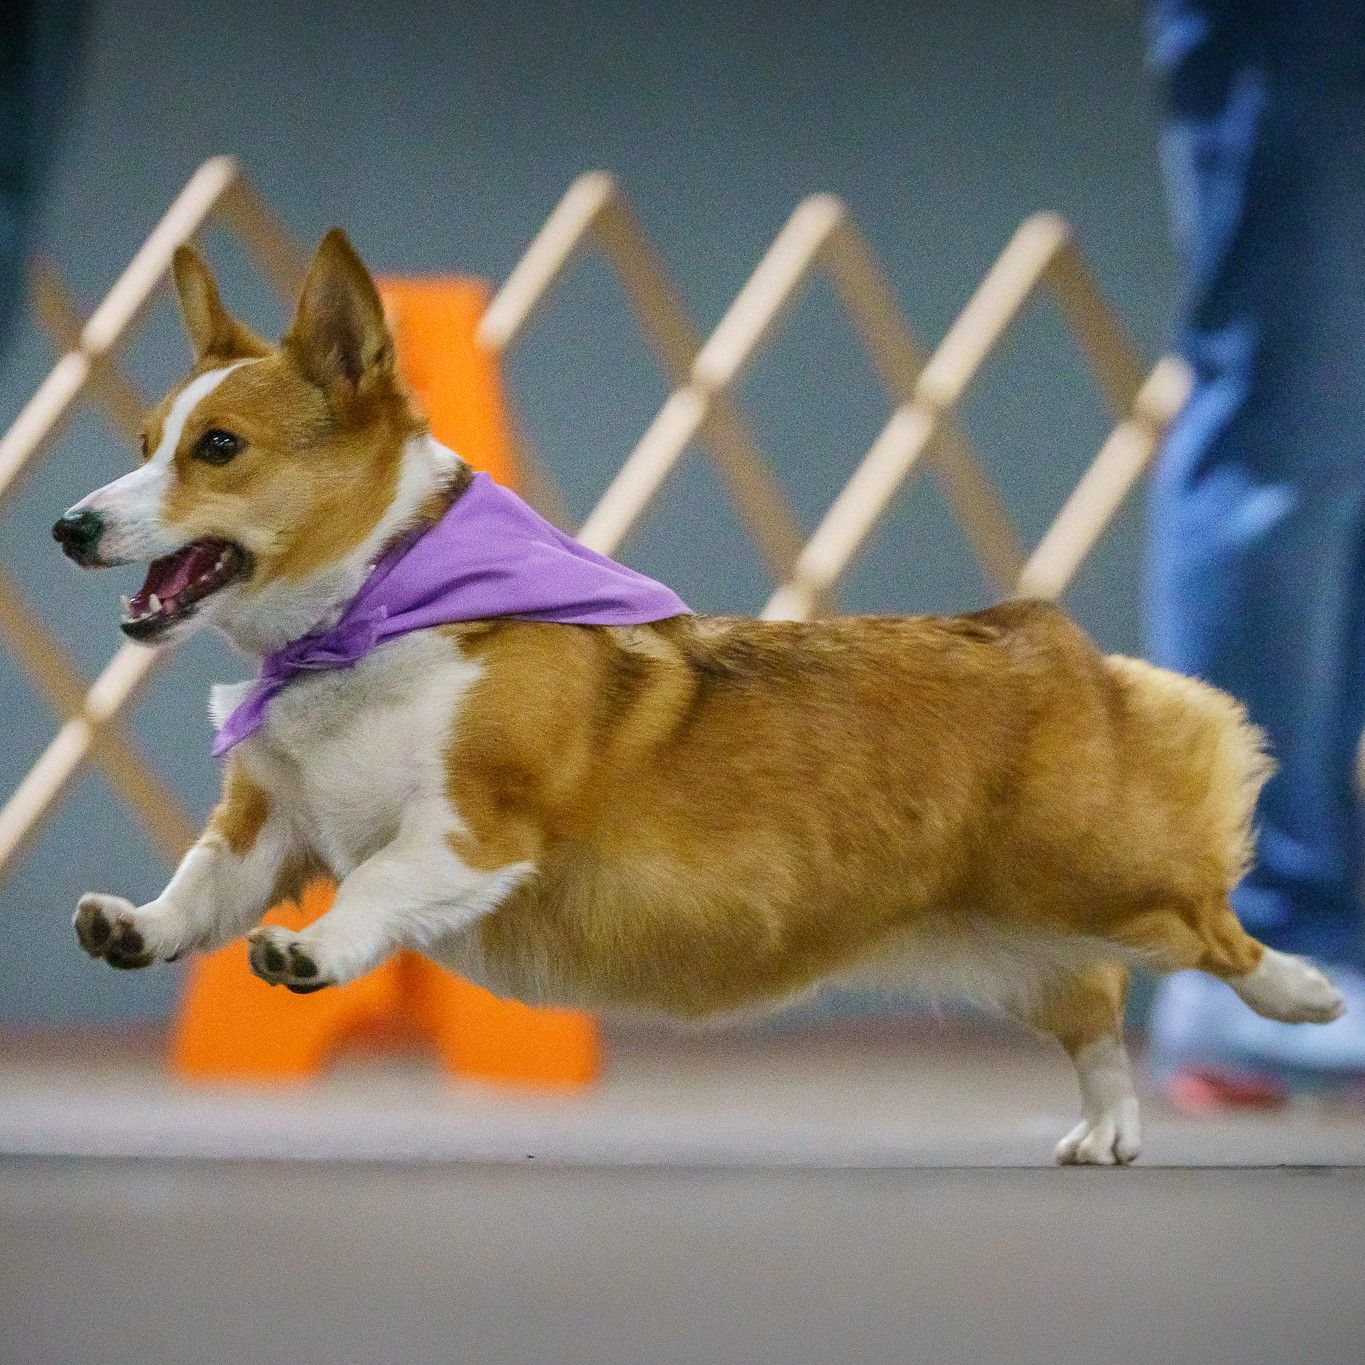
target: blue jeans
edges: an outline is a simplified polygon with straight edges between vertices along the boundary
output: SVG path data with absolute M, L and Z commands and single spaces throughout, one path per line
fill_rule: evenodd
M 1363 817 L 1355 786 L 1356 752 L 1365 723 L 1365 4 L 1360 0 L 1189 0 L 1156 5 L 1151 13 L 1151 56 L 1167 98 L 1162 150 L 1173 229 L 1190 284 L 1179 345 L 1197 376 L 1194 396 L 1170 436 L 1152 486 L 1147 614 L 1153 660 L 1206 679 L 1242 698 L 1268 733 L 1279 767 L 1260 804 L 1258 862 L 1233 899 L 1249 930 L 1273 946 L 1330 959 L 1360 960 Z

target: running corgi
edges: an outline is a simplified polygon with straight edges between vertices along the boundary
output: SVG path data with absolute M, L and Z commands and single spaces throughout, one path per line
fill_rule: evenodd
M 196 363 L 144 422 L 141 467 L 79 501 L 53 528 L 66 553 L 87 568 L 150 560 L 145 586 L 125 605 L 124 632 L 154 643 L 210 622 L 263 664 L 258 679 L 212 693 L 225 769 L 222 802 L 161 895 L 143 907 L 106 893 L 85 895 L 75 917 L 80 945 L 117 968 L 138 968 L 248 937 L 252 970 L 299 993 L 351 981 L 402 947 L 417 950 L 502 994 L 534 1002 L 652 1009 L 690 1018 L 785 1003 L 827 982 L 926 989 L 995 1005 L 1061 1042 L 1077 1068 L 1084 1117 L 1056 1148 L 1061 1163 L 1127 1164 L 1140 1150 L 1138 1106 L 1121 1032 L 1129 965 L 1211 972 L 1267 1018 L 1330 1022 L 1342 1001 L 1318 969 L 1249 938 L 1226 899 L 1250 860 L 1252 808 L 1271 765 L 1240 705 L 1213 688 L 1129 658 L 1107 657 L 1053 606 L 1019 601 L 961 617 L 843 618 L 800 623 L 694 616 L 664 587 L 578 548 L 432 438 L 403 388 L 376 288 L 343 233 L 333 229 L 317 249 L 289 332 L 273 347 L 226 312 L 204 261 L 188 246 L 175 255 L 175 280 Z M 257 925 L 266 908 L 324 872 L 340 880 L 334 908 L 300 933 Z

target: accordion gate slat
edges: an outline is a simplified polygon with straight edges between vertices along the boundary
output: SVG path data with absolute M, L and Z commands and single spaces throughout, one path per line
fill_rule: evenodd
M 1145 375 L 1127 333 L 1099 291 L 1065 221 L 1042 213 L 1023 223 L 932 354 L 915 340 L 878 258 L 840 200 L 814 195 L 798 206 L 710 336 L 701 339 L 658 255 L 612 176 L 596 171 L 574 181 L 488 308 L 479 327 L 482 344 L 504 361 L 516 349 L 582 251 L 595 249 L 619 278 L 639 328 L 672 390 L 578 533 L 583 542 L 611 554 L 640 526 L 688 449 L 697 445 L 722 479 L 775 584 L 764 617 L 802 619 L 837 609 L 839 585 L 894 500 L 922 465 L 937 479 L 987 578 L 1003 594 L 1058 597 L 1066 590 L 1150 462 L 1189 392 L 1189 369 L 1169 355 Z M 63 354 L 0 441 L 0 511 L 59 439 L 70 416 L 86 401 L 104 411 L 115 430 L 129 436 L 142 402 L 117 363 L 166 280 L 174 248 L 214 223 L 230 229 L 287 304 L 293 304 L 306 258 L 230 157 L 218 157 L 200 167 L 91 317 L 82 324 L 50 266 L 40 266 L 34 281 L 35 313 Z M 1042 294 L 1052 296 L 1118 423 L 1036 547 L 1030 553 L 955 417 L 963 397 L 1014 321 Z M 814 274 L 826 274 L 894 408 L 886 424 L 808 539 L 739 407 L 734 386 L 768 344 Z M 172 654 L 124 644 L 89 689 L 80 686 L 65 651 L 0 570 L 0 636 L 65 723 L 0 811 L 0 882 L 87 765 L 95 765 L 168 861 L 177 858 L 194 835 L 189 817 L 126 732 L 124 717 L 149 675 Z M 523 450 L 526 494 L 547 514 L 562 520 L 562 502 L 549 474 Z

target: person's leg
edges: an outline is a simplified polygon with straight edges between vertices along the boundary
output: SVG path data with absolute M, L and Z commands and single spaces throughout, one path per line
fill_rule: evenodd
M 1270 736 L 1279 771 L 1262 794 L 1257 865 L 1232 898 L 1250 931 L 1274 947 L 1338 964 L 1360 960 L 1361 832 L 1354 770 L 1365 705 L 1365 295 L 1357 283 L 1365 248 L 1365 179 L 1359 174 L 1359 148 L 1365 133 L 1365 8 L 1342 2 L 1172 0 L 1153 9 L 1153 57 L 1165 83 L 1168 107 L 1162 147 L 1175 237 L 1190 279 L 1181 345 L 1196 374 L 1196 389 L 1162 456 L 1152 488 L 1148 607 L 1150 649 L 1155 661 L 1205 678 L 1241 697 Z M 1268 1074 L 1277 1080 L 1365 1068 L 1365 981 L 1337 964 L 1332 973 L 1348 1000 L 1345 1018 L 1309 1031 L 1257 1019 L 1222 985 L 1189 972 L 1164 980 L 1153 1007 L 1148 1058 L 1162 1081 L 1195 1070 Z
M 1260 802 L 1257 864 L 1231 897 L 1239 916 L 1255 936 L 1284 951 L 1337 961 L 1351 961 L 1359 950 L 1359 837 L 1355 771 L 1360 725 L 1357 611 L 1362 513 L 1365 500 L 1356 488 L 1337 493 L 1305 486 L 1305 481 L 1275 482 L 1235 468 L 1196 481 L 1177 446 L 1158 474 L 1153 494 L 1153 564 L 1150 572 L 1151 650 L 1155 662 L 1214 682 L 1247 702 L 1254 720 L 1266 729 L 1278 767 Z
M 1342 12 L 1341 24 L 1289 38 L 1281 29 L 1280 6 L 1167 5 L 1154 13 L 1171 108 L 1162 145 L 1175 226 L 1192 284 L 1181 346 L 1196 372 L 1196 391 L 1164 451 L 1152 488 L 1148 613 L 1151 651 L 1156 662 L 1200 676 L 1240 696 L 1269 733 L 1279 769 L 1262 797 L 1258 865 L 1233 898 L 1249 929 L 1277 948 L 1340 960 L 1355 958 L 1360 946 L 1360 840 L 1354 766 L 1363 718 L 1359 581 L 1365 544 L 1365 291 L 1355 283 L 1365 251 L 1365 179 L 1358 174 L 1359 138 L 1365 134 L 1365 22 L 1329 0 L 1317 9 Z M 1315 70 L 1310 46 L 1330 35 L 1337 55 L 1355 45 L 1357 78 L 1336 80 L 1327 54 Z

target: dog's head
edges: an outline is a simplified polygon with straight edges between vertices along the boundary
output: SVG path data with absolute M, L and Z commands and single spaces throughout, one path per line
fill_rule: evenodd
M 335 228 L 324 237 L 307 274 L 292 325 L 275 348 L 225 311 L 208 267 L 193 248 L 182 245 L 174 259 L 175 284 L 195 359 L 189 374 L 146 416 L 141 430 L 141 466 L 79 501 L 54 525 L 53 534 L 72 559 L 86 568 L 150 561 L 144 585 L 126 604 L 121 628 L 135 640 L 159 641 L 195 622 L 214 621 L 228 629 L 264 598 L 284 598 L 366 548 L 396 497 L 406 441 L 423 430 L 395 369 L 394 347 L 375 285 L 344 234 Z

